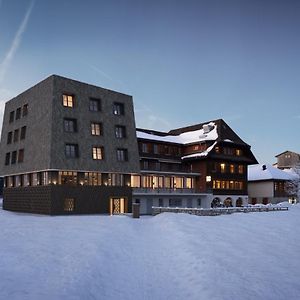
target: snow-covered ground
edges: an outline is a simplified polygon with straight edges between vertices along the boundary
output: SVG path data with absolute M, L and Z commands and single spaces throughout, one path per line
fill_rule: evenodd
M 300 298 L 300 205 L 295 205 L 289 211 L 258 213 L 243 213 L 213 217 L 200 217 L 183 214 L 166 213 L 153 217 L 134 219 L 124 216 L 66 216 L 54 217 L 14 213 L 0 210 L 0 299 L 118 299 L 219 299 L 264 299 L 284 299 L 295 300 Z

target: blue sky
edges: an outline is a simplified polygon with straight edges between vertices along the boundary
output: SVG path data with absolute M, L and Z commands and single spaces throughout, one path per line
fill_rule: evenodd
M 50 0 L 0 0 L 0 89 L 1 111 L 3 111 L 4 102 L 51 74 L 57 74 L 133 95 L 137 126 L 162 130 L 166 130 L 219 118 L 223 118 L 252 149 L 258 160 L 263 163 L 275 161 L 275 155 L 288 149 L 300 153 L 300 0 L 243 0 L 153 1 Z

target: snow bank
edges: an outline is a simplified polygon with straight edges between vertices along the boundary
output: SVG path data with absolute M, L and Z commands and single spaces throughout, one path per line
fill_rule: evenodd
M 184 214 L 165 213 L 157 216 L 134 219 L 124 216 L 72 216 L 52 217 L 35 215 L 17 214 L 0 210 L 0 299 L 125 299 L 186 299 L 205 300 L 236 299 L 277 300 L 281 299 L 298 300 L 300 293 L 300 262 L 299 258 L 300 240 L 300 205 L 294 205 L 287 211 L 283 212 L 240 214 L 212 217 L 200 217 Z

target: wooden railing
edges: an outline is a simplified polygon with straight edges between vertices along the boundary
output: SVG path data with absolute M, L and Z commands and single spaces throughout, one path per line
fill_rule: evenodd
M 195 208 L 161 207 L 152 207 L 152 214 L 155 215 L 165 212 L 182 213 L 186 213 L 201 216 L 214 216 L 224 214 L 241 213 L 241 212 L 245 213 L 252 212 L 259 212 L 282 211 L 287 211 L 289 207 L 277 206 L 253 206 L 249 207 L 245 206 L 247 207 L 237 207 L 219 208 L 203 209 Z

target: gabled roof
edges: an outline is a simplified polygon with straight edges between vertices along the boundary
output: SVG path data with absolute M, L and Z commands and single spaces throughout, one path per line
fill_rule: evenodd
M 296 174 L 286 172 L 280 169 L 276 168 L 269 164 L 258 164 L 256 165 L 248 166 L 248 181 L 257 181 L 278 180 L 286 180 L 284 181 L 296 179 L 295 178 Z
M 300 156 L 300 154 L 292 151 L 287 150 L 281 153 L 276 155 L 275 157 L 278 157 L 286 153 L 292 153 Z

